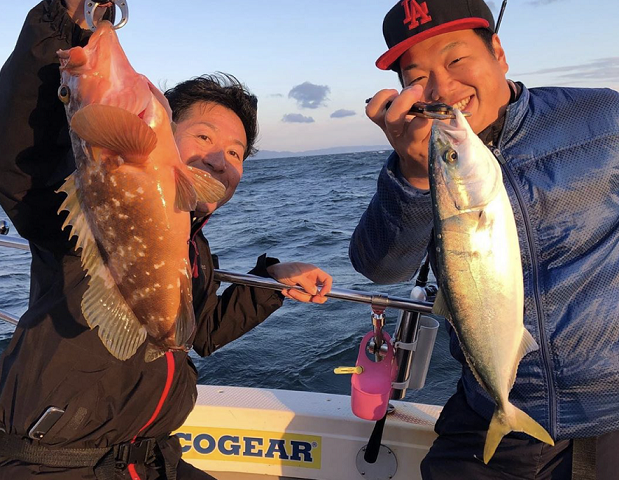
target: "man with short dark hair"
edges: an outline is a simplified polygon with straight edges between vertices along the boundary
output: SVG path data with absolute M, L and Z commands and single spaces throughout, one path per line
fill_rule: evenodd
M 619 160 L 619 93 L 608 89 L 530 88 L 507 79 L 508 64 L 489 9 L 482 0 L 406 0 L 398 2 L 384 18 L 383 33 L 389 50 L 375 62 L 380 69 L 397 71 L 405 89 L 379 91 L 367 106 L 367 115 L 383 130 L 394 149 L 379 177 L 377 190 L 352 237 L 349 252 L 354 268 L 378 284 L 407 281 L 414 275 L 426 250 L 434 252 L 432 207 L 428 176 L 428 147 L 432 121 L 407 114 L 414 102 L 441 102 L 470 113 L 469 124 L 497 158 L 516 221 L 524 275 L 524 325 L 541 348 L 522 358 L 509 400 L 540 423 L 556 441 L 554 448 L 522 434 L 514 433 L 505 436 L 487 466 L 482 455 L 488 425 L 496 404 L 477 382 L 462 353 L 455 332 L 450 327 L 452 355 L 462 363 L 462 376 L 454 396 L 447 402 L 436 425 L 438 437 L 422 465 L 423 479 L 571 478 L 572 438 L 598 437 L 598 464 L 605 467 L 616 458 L 619 423 L 619 286 L 619 203 L 617 199 Z

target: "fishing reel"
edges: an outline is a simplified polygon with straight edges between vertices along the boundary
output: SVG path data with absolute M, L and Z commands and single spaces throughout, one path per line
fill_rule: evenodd
M 116 29 L 122 28 L 128 21 L 129 15 L 127 0 L 87 0 L 84 5 L 84 14 L 86 22 L 90 30 L 94 32 L 96 30 L 96 26 L 94 20 L 95 13 L 98 8 L 106 8 L 107 10 L 103 15 L 103 19 L 108 20 L 113 24 L 113 28 Z M 114 24 L 115 19 L 116 7 L 120 9 L 122 17 L 118 24 Z

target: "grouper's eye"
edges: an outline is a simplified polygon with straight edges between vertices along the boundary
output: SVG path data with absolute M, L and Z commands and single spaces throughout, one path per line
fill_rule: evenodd
M 456 151 L 453 149 L 447 149 L 443 155 L 443 159 L 446 163 L 451 164 L 455 163 L 458 159 L 458 155 Z
M 61 85 L 58 90 L 58 97 L 61 101 L 64 104 L 68 104 L 70 100 L 70 91 L 69 87 L 65 85 Z

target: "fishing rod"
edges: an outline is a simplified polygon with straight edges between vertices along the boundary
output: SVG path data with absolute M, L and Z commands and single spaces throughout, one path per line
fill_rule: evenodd
M 416 301 L 401 297 L 396 297 L 381 293 L 353 290 L 338 288 L 333 288 L 325 297 L 367 304 L 378 307 L 387 308 L 394 308 L 406 311 L 410 311 L 422 313 L 432 313 L 432 303 L 423 301 Z M 235 273 L 219 269 L 215 269 L 215 279 L 219 281 L 259 287 L 276 290 L 289 289 L 294 289 L 302 292 L 307 293 L 304 289 L 298 286 L 290 286 L 271 279 L 248 274 Z
M 417 301 L 405 298 L 392 296 L 382 293 L 353 290 L 338 288 L 333 288 L 325 297 L 354 302 L 368 304 L 374 307 L 387 308 L 394 308 L 406 311 L 422 313 L 432 313 L 432 303 L 423 301 Z M 225 282 L 270 289 L 280 291 L 286 289 L 292 289 L 307 293 L 301 286 L 290 286 L 272 279 L 249 274 L 231 272 L 215 268 L 214 273 L 216 281 Z M 24 250 L 30 250 L 29 243 L 21 238 L 0 236 L 0 246 Z M 16 325 L 17 319 L 6 312 L 0 312 L 0 319 Z M 3 231 L 9 232 L 5 221 Z
M 507 0 L 503 0 L 498 19 L 496 25 L 495 29 L 495 33 L 498 33 L 507 4 Z

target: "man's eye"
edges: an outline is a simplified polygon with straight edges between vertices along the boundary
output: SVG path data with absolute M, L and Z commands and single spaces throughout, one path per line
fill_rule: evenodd
M 451 65 L 458 63 L 463 60 L 464 57 L 461 57 L 457 58 L 451 61 L 450 64 Z
M 198 138 L 202 140 L 206 141 L 210 140 L 210 137 L 207 135 L 199 134 L 201 135 L 197 135 L 197 139 Z
M 229 154 L 238 159 L 241 159 L 241 156 L 235 151 L 230 151 Z
M 411 86 L 416 84 L 422 81 L 425 77 L 426 76 L 419 76 L 410 81 L 407 86 Z

